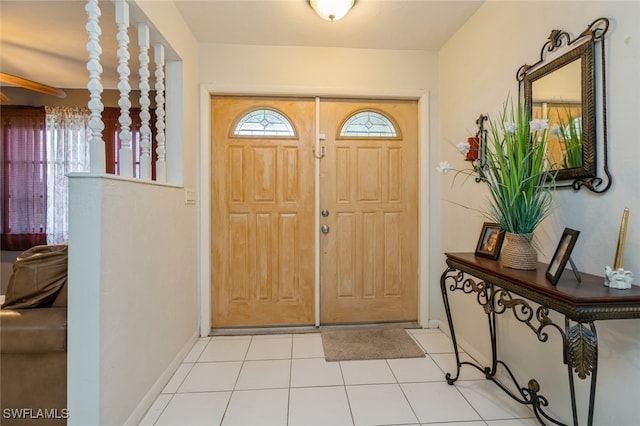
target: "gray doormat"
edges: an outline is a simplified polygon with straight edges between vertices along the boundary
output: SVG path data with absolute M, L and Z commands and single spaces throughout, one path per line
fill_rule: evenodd
M 405 330 L 400 328 L 374 328 L 365 327 L 361 328 L 324 330 L 321 333 L 323 347 L 326 361 L 362 360 L 383 359 L 424 357 L 425 353 Z

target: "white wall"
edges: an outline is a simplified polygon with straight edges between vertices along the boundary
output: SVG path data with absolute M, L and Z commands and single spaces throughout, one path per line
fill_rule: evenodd
M 197 118 L 197 45 L 172 2 L 143 2 L 132 3 L 132 24 L 143 18 L 151 23 L 152 34 L 162 33 L 169 52 L 167 70 L 167 174 L 172 186 L 108 176 L 79 175 L 70 178 L 70 231 L 68 339 L 68 403 L 71 425 L 112 425 L 137 424 L 197 338 L 198 316 L 196 205 L 185 204 L 185 187 L 192 188 L 196 186 Z
M 612 21 L 607 37 L 607 99 L 610 166 L 613 173 L 613 186 L 606 194 L 596 195 L 587 190 L 562 190 L 555 193 L 553 214 L 536 231 L 541 261 L 548 261 L 565 226 L 582 231 L 572 257 L 581 271 L 602 276 L 604 266 L 612 264 L 623 207 L 630 207 L 630 215 L 624 266 L 640 275 L 640 188 L 637 184 L 637 161 L 639 154 L 637 123 L 640 118 L 640 21 L 640 2 L 507 2 L 491 1 L 486 3 L 442 49 L 439 55 L 439 104 L 440 128 L 436 158 L 448 159 L 456 169 L 466 167 L 453 146 L 476 131 L 475 121 L 480 113 L 497 114 L 508 95 L 517 96 L 516 71 L 521 65 L 539 60 L 540 50 L 553 28 L 564 29 L 575 37 L 598 17 L 607 17 Z M 636 320 L 597 322 L 599 343 L 598 389 L 594 424 L 632 424 L 639 418 L 637 389 L 640 382 L 640 329 Z M 559 339 L 554 335 L 551 342 L 541 344 L 527 327 L 512 320 L 510 314 L 501 318 L 499 333 L 508 342 L 500 346 L 501 354 L 525 384 L 531 376 L 539 379 L 543 394 L 550 398 L 552 410 L 566 422 L 571 419 L 566 370 L 562 364 Z M 487 195 L 486 189 L 472 181 L 451 183 L 451 174 L 442 177 L 432 172 L 432 178 L 441 180 L 435 197 L 442 200 L 438 212 L 442 229 L 431 262 L 441 265 L 440 271 L 432 271 L 431 314 L 446 324 L 437 280 L 445 267 L 443 251 L 473 251 L 484 218 L 449 201 L 476 208 L 481 208 Z M 486 321 L 471 297 L 456 297 L 454 301 L 458 335 L 483 357 L 490 358 L 486 340 Z M 578 394 L 581 424 L 586 415 L 587 386 L 580 380 Z M 563 318 L 554 315 L 554 320 L 563 328 Z
M 210 115 L 208 111 L 209 94 L 236 94 L 371 98 L 398 98 L 419 99 L 420 141 L 420 162 L 421 166 L 420 193 L 420 239 L 421 253 L 419 322 L 424 326 L 428 326 L 428 252 L 430 245 L 428 222 L 430 197 L 430 180 L 423 176 L 428 170 L 431 147 L 428 143 L 437 130 L 438 115 L 430 106 L 438 100 L 436 53 L 421 51 L 398 51 L 310 47 L 201 44 L 200 49 L 200 80 L 202 84 L 201 111 L 201 178 L 202 188 L 201 235 L 207 235 L 208 225 L 211 219 L 207 201 L 210 170 L 208 145 L 209 137 Z M 209 287 L 210 264 L 203 258 L 201 287 L 203 295 Z M 202 318 L 208 318 L 209 306 L 206 301 L 202 308 Z M 206 242 L 201 242 L 202 254 L 206 251 Z
M 167 122 L 166 130 L 167 142 L 166 146 L 168 163 L 167 168 L 168 180 L 173 183 L 182 183 L 188 189 L 196 188 L 197 172 L 197 154 L 198 120 L 197 111 L 198 77 L 198 49 L 196 41 L 173 2 L 150 0 L 135 0 L 135 8 L 131 7 L 139 14 L 144 15 L 151 25 L 153 30 L 161 35 L 169 49 L 167 53 L 166 80 L 166 106 Z M 180 164 L 171 163 L 170 159 L 179 159 Z
M 71 424 L 87 424 L 122 425 L 137 409 L 142 416 L 148 407 L 137 408 L 141 401 L 155 396 L 167 380 L 166 371 L 179 362 L 195 339 L 197 328 L 197 315 L 195 263 L 195 232 L 194 207 L 184 205 L 184 189 L 111 177 L 78 176 L 70 178 L 71 204 L 69 303 L 69 404 Z
M 402 51 L 280 46 L 264 46 L 200 44 L 200 83 L 222 87 L 243 86 L 247 92 L 262 91 L 266 88 L 279 88 L 288 92 L 296 88 L 305 93 L 314 92 L 319 96 L 329 93 L 333 95 L 339 91 L 347 95 L 378 92 L 382 95 L 397 93 L 404 90 L 414 92 L 418 91 L 429 92 L 436 97 L 437 73 L 436 54 L 422 51 Z

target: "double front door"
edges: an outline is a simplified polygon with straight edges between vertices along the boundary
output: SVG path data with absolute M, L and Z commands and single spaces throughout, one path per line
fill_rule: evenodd
M 415 321 L 417 317 L 417 269 L 418 235 L 417 208 L 418 169 L 417 134 L 417 104 L 412 101 L 369 101 L 262 98 L 215 96 L 212 100 L 211 247 L 212 327 L 248 327 L 314 324 L 317 297 L 320 305 L 320 322 L 324 324 L 399 321 Z

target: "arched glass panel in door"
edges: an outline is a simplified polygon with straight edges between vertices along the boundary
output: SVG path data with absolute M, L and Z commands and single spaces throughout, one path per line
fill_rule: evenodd
M 369 137 L 394 138 L 399 135 L 391 119 L 379 112 L 371 110 L 364 110 L 355 113 L 348 118 L 341 127 L 339 135 L 342 137 Z
M 239 119 L 233 131 L 233 136 L 295 136 L 295 132 L 292 124 L 284 115 L 275 110 L 266 108 L 261 108 L 250 111 Z

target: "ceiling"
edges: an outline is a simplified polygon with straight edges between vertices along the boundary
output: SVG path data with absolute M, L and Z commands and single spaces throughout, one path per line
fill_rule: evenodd
M 437 51 L 466 21 L 481 5 L 483 1 L 438 0 L 359 0 L 351 12 L 339 22 L 328 22 L 319 18 L 304 0 L 173 0 L 198 42 L 205 43 L 339 47 L 345 48 L 419 50 Z M 46 0 L 42 1 L 0 0 L 0 71 L 56 87 L 67 88 L 84 88 L 88 79 L 85 24 L 87 19 L 84 7 L 86 2 L 78 0 Z M 103 72 L 102 81 L 105 88 L 115 88 L 118 80 L 114 15 L 114 6 L 112 0 L 100 0 L 102 14 L 100 18 Z M 137 36 L 134 24 L 129 29 L 132 50 L 130 66 L 133 78 L 137 67 Z

